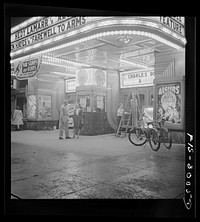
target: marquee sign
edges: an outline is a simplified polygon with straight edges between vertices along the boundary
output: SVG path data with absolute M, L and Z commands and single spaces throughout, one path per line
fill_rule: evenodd
M 41 57 L 33 57 L 35 58 L 30 58 L 23 61 L 19 61 L 11 64 L 13 74 L 15 75 L 18 80 L 22 80 L 30 78 L 36 76 L 36 75 L 40 68 L 42 59 Z
M 76 92 L 76 86 L 78 85 L 76 79 L 68 79 L 70 80 L 65 80 L 66 93 L 67 92 Z
M 83 16 L 79 17 L 45 17 L 42 19 L 23 28 L 17 26 L 13 28 L 18 31 L 11 32 L 11 57 L 14 55 L 20 54 L 24 51 L 22 49 L 30 50 L 34 47 L 35 49 L 42 45 L 47 45 L 51 42 L 55 42 L 60 40 L 63 38 L 67 38 L 86 31 L 90 31 L 94 29 L 119 25 L 140 25 L 155 29 L 155 28 L 178 40 L 185 44 L 186 42 L 185 37 L 185 21 L 184 17 L 150 16 L 135 16 L 129 17 L 124 19 L 120 17 L 102 17 L 88 17 Z
M 160 16 L 160 22 L 172 30 L 183 36 L 185 35 L 184 24 L 184 17 L 172 17 Z
M 155 75 L 154 71 L 152 70 L 143 70 L 145 71 L 129 72 L 124 72 L 120 73 L 120 86 L 121 88 L 138 87 L 149 86 L 153 86 L 153 82 Z
M 144 17 L 146 16 L 142 17 L 142 18 L 155 21 L 162 25 L 163 26 L 157 26 L 157 28 L 167 27 L 168 28 L 175 33 L 181 35 L 181 36 L 185 36 L 185 17 L 175 16 L 152 16 Z M 168 33 L 169 35 L 169 32 Z
M 84 24 L 89 21 L 88 17 L 71 17 L 73 18 L 67 17 L 48 17 L 38 22 L 28 26 L 25 28 L 18 31 L 17 31 L 11 35 L 11 52 L 19 49 L 32 44 L 37 43 L 43 40 L 45 40 L 58 35 L 65 32 L 73 29 Z

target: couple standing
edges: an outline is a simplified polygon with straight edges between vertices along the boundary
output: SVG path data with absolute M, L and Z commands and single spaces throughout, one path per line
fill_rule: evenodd
M 63 136 L 64 130 L 65 132 L 65 138 L 67 139 L 71 139 L 69 136 L 69 117 L 70 111 L 69 113 L 70 108 L 70 104 L 68 104 L 68 100 L 65 100 L 63 104 L 61 105 L 60 110 L 59 128 L 59 139 L 64 139 Z M 81 107 L 79 103 L 77 103 L 74 111 L 73 120 L 74 124 L 73 131 L 73 138 L 75 138 L 76 134 L 78 139 L 79 137 L 80 131 L 83 125 L 83 113 Z

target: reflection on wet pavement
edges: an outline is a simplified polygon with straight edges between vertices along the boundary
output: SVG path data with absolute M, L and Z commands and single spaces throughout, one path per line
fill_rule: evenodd
M 128 154 L 124 154 L 113 156 L 91 155 L 87 153 L 76 153 L 64 151 L 50 150 L 45 150 L 39 147 L 29 146 L 15 143 L 17 144 L 13 144 L 11 158 L 11 170 L 12 192 L 22 198 L 29 199 L 150 199 L 163 198 L 165 199 L 176 198 L 184 192 L 184 152 L 182 148 L 183 147 L 168 151 L 163 149 L 161 152 L 155 152 L 147 148 L 135 150 L 131 148 Z

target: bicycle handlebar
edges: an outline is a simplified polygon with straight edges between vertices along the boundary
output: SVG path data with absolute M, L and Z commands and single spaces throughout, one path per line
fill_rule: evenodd
M 163 114 L 159 120 L 150 121 L 149 123 L 147 121 L 147 125 L 151 125 L 150 124 L 155 125 L 157 122 L 161 128 L 161 125 L 165 125 L 164 124 L 166 120 Z M 150 118 L 144 113 L 143 112 L 142 117 L 140 120 L 139 118 L 139 122 L 143 120 L 143 117 L 145 117 Z

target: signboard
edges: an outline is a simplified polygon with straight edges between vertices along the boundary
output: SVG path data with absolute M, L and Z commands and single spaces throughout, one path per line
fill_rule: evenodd
M 183 36 L 185 36 L 184 23 L 184 17 L 174 17 L 160 16 L 160 22 L 172 30 Z
M 35 23 L 28 26 L 27 27 L 16 32 L 11 35 L 11 52 L 19 49 L 32 44 L 37 43 L 65 32 L 73 29 L 86 23 L 87 21 L 87 17 L 48 17 L 46 18 L 41 20 Z
M 129 72 L 126 72 L 120 73 L 120 84 L 121 88 L 138 87 L 149 86 L 153 86 L 153 81 L 155 77 L 155 74 L 153 70 L 150 70 L 148 71 Z
M 35 119 L 36 117 L 36 95 L 30 95 L 28 96 L 27 107 L 27 118 L 30 119 Z
M 181 122 L 181 107 L 182 103 L 181 98 L 182 94 L 181 83 L 179 82 L 174 83 L 160 84 L 156 86 L 157 104 L 157 119 L 159 119 L 163 114 L 166 120 L 166 123 L 176 124 L 180 124 Z
M 23 61 L 19 61 L 11 64 L 11 70 L 13 74 L 14 75 L 15 75 L 18 80 L 22 80 L 30 78 L 35 76 L 39 70 L 41 65 L 42 58 L 40 57 L 33 57 L 35 58 L 30 58 L 26 60 Z
M 39 109 L 38 110 L 38 118 L 41 119 L 46 119 L 51 118 L 51 96 L 47 95 L 39 95 L 38 98 Z
M 43 41 L 49 39 L 53 38 L 59 35 L 63 34 L 72 30 L 74 31 L 72 35 L 76 34 L 78 30 L 73 30 L 75 29 L 96 20 L 101 20 L 106 17 L 88 17 L 83 16 L 81 17 L 47 17 L 15 32 L 11 34 L 11 52 L 13 52 L 23 48 Z M 159 29 L 159 28 L 160 23 L 176 33 L 180 35 L 185 36 L 185 21 L 184 17 L 180 17 L 176 16 L 175 17 L 159 16 L 147 16 L 145 17 L 141 17 L 151 21 L 156 21 L 159 25 L 155 24 L 153 25 Z M 104 21 L 97 25 L 108 25 L 108 24 L 112 25 L 120 24 L 120 18 L 116 17 L 113 21 L 113 17 L 107 17 L 110 20 Z M 132 20 L 133 21 L 138 22 L 137 20 L 141 18 L 139 17 L 133 17 L 127 20 L 128 22 Z M 86 27 L 86 31 L 91 28 Z M 144 23 L 145 25 L 145 21 L 138 21 Z
M 68 79 L 70 80 L 65 80 L 66 86 L 66 92 L 75 92 L 76 90 L 76 88 L 77 84 L 76 79 Z

